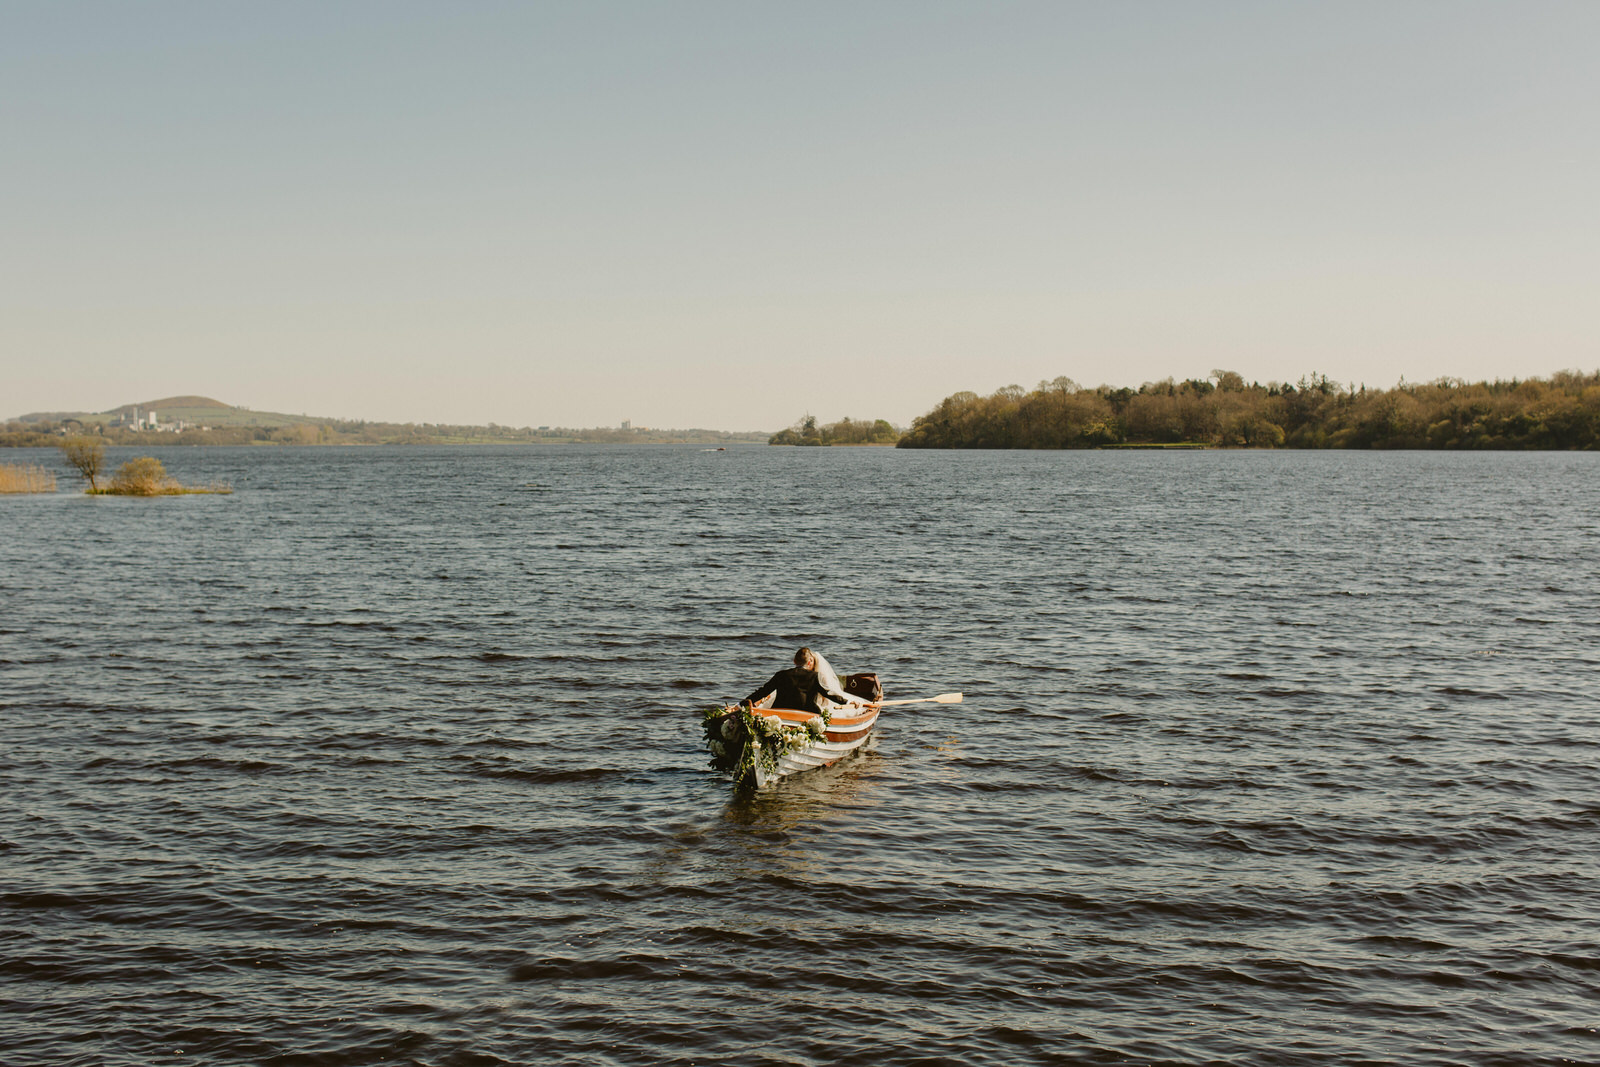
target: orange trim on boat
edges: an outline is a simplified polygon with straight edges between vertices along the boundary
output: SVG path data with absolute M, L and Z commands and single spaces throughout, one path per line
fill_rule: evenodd
M 815 713 L 790 709 L 765 709 L 757 707 L 756 713 L 764 715 L 775 715 L 785 722 L 800 725 L 815 717 Z M 853 726 L 870 720 L 878 714 L 878 709 L 872 708 L 858 715 L 848 716 L 836 714 L 831 716 L 830 726 Z

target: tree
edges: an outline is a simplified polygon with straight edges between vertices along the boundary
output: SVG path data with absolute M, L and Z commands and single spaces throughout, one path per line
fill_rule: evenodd
M 59 446 L 68 462 L 78 470 L 81 476 L 89 481 L 91 491 L 97 491 L 97 476 L 102 472 L 104 463 L 104 443 L 97 439 L 82 436 L 68 437 Z

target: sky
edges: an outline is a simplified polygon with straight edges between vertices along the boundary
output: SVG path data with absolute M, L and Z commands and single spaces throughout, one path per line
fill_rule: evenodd
M 1229 369 L 1266 384 L 1318 373 L 1375 386 L 1450 377 L 1478 380 L 1600 368 L 1600 2 L 1373 2 L 753 2 L 94 2 L 4 0 L 0 4 L 0 415 L 108 407 L 196 393 L 262 410 L 391 421 L 772 430 L 800 419 L 884 418 L 903 426 L 951 393 L 1054 379 L 1120 386 Z

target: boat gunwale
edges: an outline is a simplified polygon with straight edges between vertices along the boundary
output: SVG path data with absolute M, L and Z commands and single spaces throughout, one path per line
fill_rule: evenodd
M 752 710 L 765 715 L 775 715 L 784 721 L 785 725 L 803 725 L 813 718 L 818 717 L 816 712 L 782 708 L 762 708 L 758 707 Z M 829 718 L 829 725 L 846 727 L 853 726 L 876 718 L 881 710 L 877 708 L 867 708 L 857 715 L 843 716 L 832 713 Z

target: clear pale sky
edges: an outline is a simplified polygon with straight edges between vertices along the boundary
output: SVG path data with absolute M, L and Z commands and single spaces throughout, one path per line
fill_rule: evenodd
M 1118 385 L 1232 369 L 1264 383 L 1319 371 L 1344 382 L 1513 377 L 1600 366 L 1600 2 L 1236 2 L 462 3 L 97 3 L 5 1 L 0 7 L 0 417 L 36 410 L 88 410 L 186 392 L 269 410 L 385 420 L 774 429 L 808 413 L 908 422 L 950 393 L 1054 378 Z

